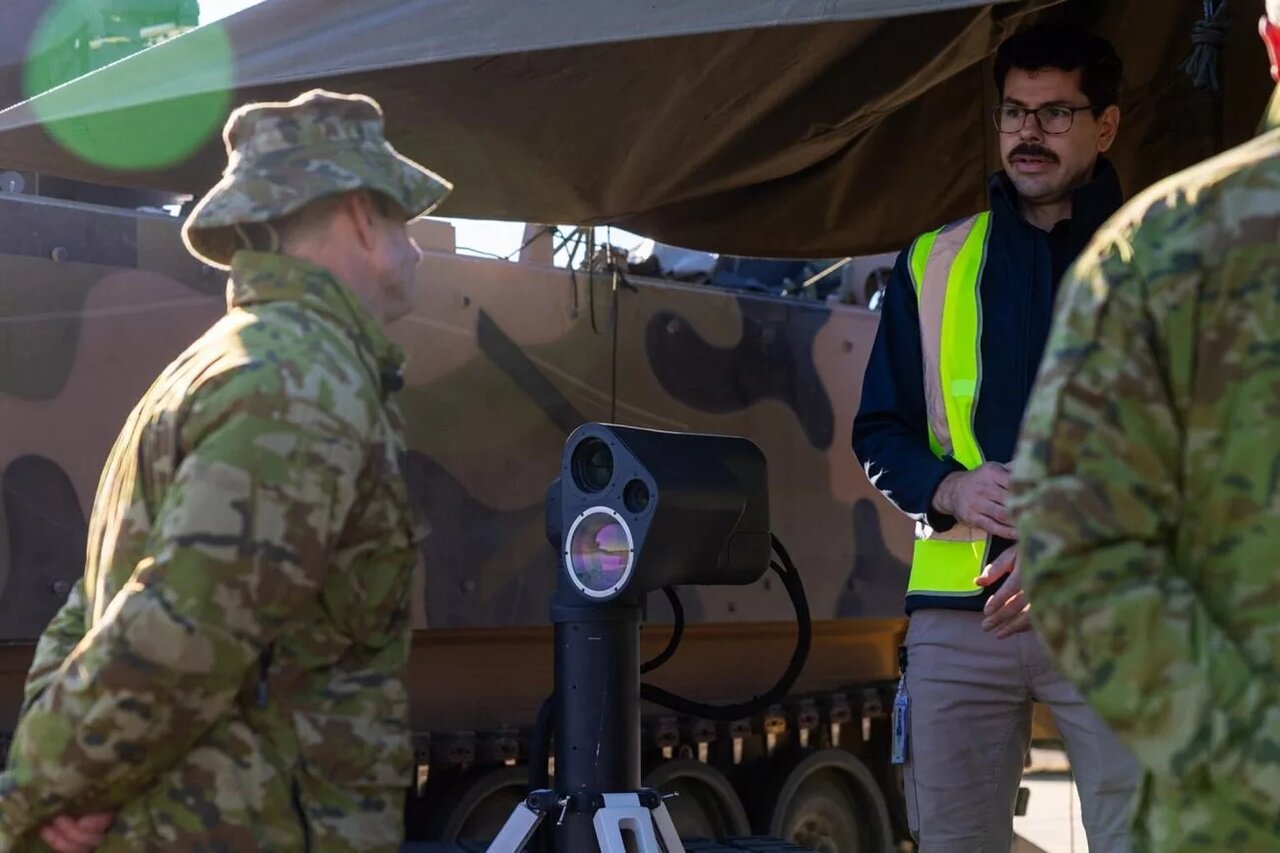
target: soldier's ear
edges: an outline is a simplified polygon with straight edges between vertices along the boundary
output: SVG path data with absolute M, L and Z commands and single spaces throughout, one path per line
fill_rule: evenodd
M 341 205 L 343 212 L 350 220 L 356 236 L 362 247 L 367 250 L 373 250 L 378 238 L 376 221 L 373 204 L 367 193 L 363 191 L 347 193 L 343 199 Z

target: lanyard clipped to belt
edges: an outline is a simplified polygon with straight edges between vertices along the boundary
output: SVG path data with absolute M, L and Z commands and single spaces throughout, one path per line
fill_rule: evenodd
M 892 765 L 903 765 L 906 761 L 908 738 L 910 700 L 905 681 L 908 659 L 907 646 L 899 646 L 898 654 L 900 671 L 900 680 L 893 704 L 892 719 L 893 740 L 891 761 Z

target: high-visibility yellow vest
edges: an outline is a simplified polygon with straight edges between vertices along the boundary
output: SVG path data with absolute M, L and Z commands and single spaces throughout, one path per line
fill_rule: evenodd
M 919 237 L 910 249 L 909 264 L 915 288 L 919 314 L 930 449 L 939 457 L 950 456 L 971 471 L 984 463 L 983 452 L 974 435 L 973 422 L 981 384 L 981 338 L 982 316 L 979 288 L 990 234 L 990 212 L 985 212 Z M 947 532 L 934 532 L 915 541 L 908 594 L 957 597 L 977 596 L 984 591 L 973 582 L 986 564 L 990 538 L 984 531 L 958 523 Z

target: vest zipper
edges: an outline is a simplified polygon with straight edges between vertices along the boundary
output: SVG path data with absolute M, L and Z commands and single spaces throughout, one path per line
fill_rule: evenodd
M 1020 383 L 1019 396 L 1025 399 L 1030 392 L 1030 387 L 1034 379 L 1029 357 L 1030 326 L 1035 303 L 1039 295 L 1037 287 L 1024 288 L 1024 297 L 1025 303 L 1021 312 L 1022 316 L 1022 349 L 1020 361 Z M 1048 240 L 1035 234 L 1037 248 L 1036 255 L 1040 256 L 1040 252 L 1048 249 Z M 1025 417 L 1025 405 L 1024 411 L 1021 417 Z M 1036 269 L 1033 273 L 1038 271 L 1039 263 Z M 1016 447 L 1016 432 L 1015 434 L 1015 449 Z M 1050 267 L 1052 262 L 1050 257 Z

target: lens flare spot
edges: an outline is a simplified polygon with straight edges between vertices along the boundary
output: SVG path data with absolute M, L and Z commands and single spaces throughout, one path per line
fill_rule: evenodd
M 43 17 L 29 42 L 24 67 L 24 92 L 28 98 L 39 96 L 32 104 L 35 114 L 53 140 L 79 157 L 98 166 L 121 171 L 138 171 L 165 167 L 184 160 L 219 131 L 229 110 L 233 80 L 234 53 L 224 29 L 218 24 L 207 25 L 148 48 L 148 29 L 134 26 L 139 32 L 97 34 L 78 0 L 58 0 Z M 126 57 L 121 63 L 101 68 L 110 50 L 112 58 L 142 47 L 142 52 Z

